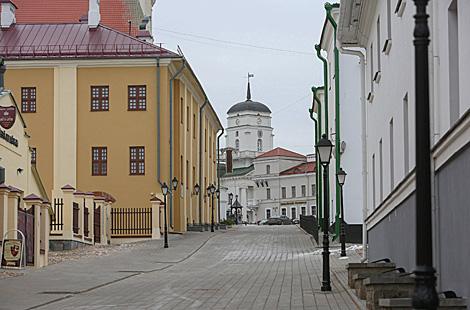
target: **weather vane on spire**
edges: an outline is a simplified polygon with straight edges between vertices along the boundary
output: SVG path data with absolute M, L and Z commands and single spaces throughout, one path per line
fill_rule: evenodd
M 248 72 L 247 79 L 248 79 L 247 94 L 247 100 L 251 100 L 251 95 L 250 82 L 250 78 L 253 78 L 254 76 L 254 74 Z

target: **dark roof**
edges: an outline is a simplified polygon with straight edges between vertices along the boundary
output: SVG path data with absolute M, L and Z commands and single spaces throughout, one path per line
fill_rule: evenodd
M 234 168 L 232 171 L 232 173 L 226 173 L 226 170 L 220 171 L 220 177 L 228 177 L 241 176 L 245 175 L 254 170 L 254 165 L 251 165 L 247 167 L 238 168 Z
M 17 23 L 77 23 L 83 16 L 87 17 L 88 11 L 89 0 L 14 0 L 19 9 L 15 12 Z M 129 21 L 131 21 L 131 34 L 136 35 L 144 17 L 138 0 L 100 0 L 100 7 L 101 23 L 124 33 L 129 33 Z
M 96 29 L 90 30 L 87 24 L 76 23 L 70 24 L 16 24 L 7 29 L 0 30 L 0 55 L 8 60 L 27 59 L 46 59 L 107 58 L 125 58 L 148 57 L 180 57 L 179 55 L 155 45 L 143 41 L 103 25 L 99 25 Z
M 283 148 L 278 147 L 270 151 L 268 151 L 256 157 L 257 158 L 279 157 L 281 156 L 284 157 L 289 157 L 300 158 L 304 159 L 307 157 L 303 155 Z
M 265 104 L 258 102 L 250 100 L 246 100 L 246 101 L 238 103 L 234 105 L 228 110 L 227 114 L 238 113 L 238 112 L 249 111 L 271 113 L 271 111 Z
M 308 163 L 303 163 L 301 164 L 288 169 L 281 172 L 280 175 L 292 175 L 301 174 L 312 173 L 316 171 L 316 166 L 315 162 L 306 162 Z

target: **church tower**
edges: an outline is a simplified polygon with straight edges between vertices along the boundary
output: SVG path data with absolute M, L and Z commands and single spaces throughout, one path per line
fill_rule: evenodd
M 226 146 L 234 149 L 234 166 L 245 166 L 250 165 L 252 161 L 256 156 L 273 148 L 273 129 L 271 126 L 271 111 L 265 104 L 252 100 L 251 94 L 250 79 L 253 75 L 248 73 L 247 96 L 245 101 L 233 105 L 228 111 L 226 135 Z

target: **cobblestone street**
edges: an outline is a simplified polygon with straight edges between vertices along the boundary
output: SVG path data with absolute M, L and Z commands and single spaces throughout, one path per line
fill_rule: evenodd
M 360 260 L 354 249 L 348 251 L 349 259 L 339 260 L 339 253 L 333 249 L 331 259 L 333 293 L 320 292 L 322 267 L 321 249 L 314 246 L 309 236 L 295 226 L 248 226 L 215 233 L 189 233 L 185 235 L 171 235 L 169 249 L 162 249 L 162 241 L 149 241 L 106 256 L 88 258 L 60 263 L 35 271 L 27 270 L 23 276 L 0 280 L 0 309 L 7 309 L 168 309 L 363 309 L 362 305 L 346 287 L 346 263 Z

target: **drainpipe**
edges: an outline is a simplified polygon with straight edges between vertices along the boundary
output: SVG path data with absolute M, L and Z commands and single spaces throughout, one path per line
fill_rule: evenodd
M 319 157 L 319 153 L 315 152 L 316 160 L 316 194 L 317 214 L 317 218 L 318 224 L 321 228 L 323 224 L 322 217 L 323 219 L 323 212 L 322 208 L 317 206 L 322 202 L 322 180 L 321 182 L 322 174 L 322 167 L 320 163 Z M 312 109 L 309 110 L 311 119 L 314 120 L 316 126 L 315 131 L 315 146 L 318 142 L 319 138 L 322 134 L 322 120 L 321 107 L 321 103 L 317 95 L 317 88 L 313 86 L 311 89 L 313 94 L 314 100 L 317 104 L 317 120 L 313 118 L 313 113 L 314 107 L 312 104 Z
M 328 115 L 329 115 L 328 84 L 328 66 L 327 61 L 321 54 L 321 48 L 319 44 L 315 45 L 315 49 L 317 52 L 317 57 L 323 62 L 324 80 L 324 110 L 325 122 L 324 133 L 328 135 L 329 127 Z M 329 186 L 329 183 L 325 184 L 323 184 L 328 192 L 328 194 L 330 190 Z M 320 205 L 322 205 L 325 203 L 322 201 L 320 201 Z M 320 174 L 320 178 L 321 180 L 321 176 Z M 330 219 L 328 219 L 329 223 Z M 322 183 L 321 181 L 320 184 Z M 328 204 L 329 206 L 329 201 Z
M 157 83 L 156 87 L 157 91 L 157 180 L 160 185 L 164 184 L 161 180 L 161 170 L 160 166 L 161 158 L 161 122 L 160 118 L 161 114 L 161 96 L 160 98 L 161 92 L 161 84 L 160 86 L 161 80 L 160 59 L 161 58 L 157 58 L 157 70 L 156 77 Z
M 364 54 L 358 50 L 354 50 L 346 49 L 342 47 L 340 42 L 339 48 L 341 53 L 355 56 L 359 57 L 360 61 L 361 69 L 361 129 L 362 151 L 362 188 L 363 204 L 362 208 L 363 220 L 363 259 L 365 262 L 368 258 L 368 250 L 367 231 L 365 222 L 368 214 L 368 204 L 367 195 L 368 195 L 367 182 L 367 123 L 366 105 L 365 90 L 365 71 L 366 63 Z
M 339 52 L 337 46 L 337 25 L 334 19 L 331 14 L 332 7 L 338 7 L 337 5 L 333 6 L 331 3 L 326 3 L 325 8 L 327 15 L 327 19 L 333 27 L 334 33 L 334 51 L 335 73 L 335 166 L 336 170 L 335 177 L 336 205 L 335 228 L 335 237 L 339 236 L 340 228 L 340 215 L 342 220 L 345 215 L 340 214 L 341 206 L 341 202 L 340 187 L 337 180 L 336 175 L 339 171 L 341 167 L 340 148 L 341 141 L 340 136 L 340 101 L 339 82 L 340 78 L 339 73 Z
M 170 139 L 169 143 L 170 153 L 170 163 L 169 180 L 168 184 L 172 184 L 173 174 L 173 85 L 174 81 L 182 72 L 186 66 L 186 62 L 184 58 L 181 60 L 183 61 L 182 65 L 178 71 L 172 76 L 170 80 L 169 102 L 170 114 L 169 112 L 170 122 Z M 169 199 L 169 212 L 170 226 L 174 225 L 173 224 L 173 189 L 170 190 L 171 199 Z
M 220 134 L 217 137 L 217 174 L 218 182 L 217 189 L 219 192 L 218 205 L 218 223 L 220 223 L 220 168 L 219 170 L 220 164 L 220 139 L 224 133 L 224 128 L 220 129 L 222 130 Z
M 202 114 L 204 108 L 208 102 L 208 99 L 206 98 L 204 103 L 203 104 L 200 108 L 199 113 L 199 183 L 201 191 L 200 190 L 199 197 L 199 223 L 202 227 L 202 198 L 204 194 L 204 190 L 202 182 L 202 168 L 203 162 L 202 157 L 203 151 L 203 139 L 202 134 L 203 136 L 202 125 L 202 119 L 203 121 Z

